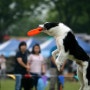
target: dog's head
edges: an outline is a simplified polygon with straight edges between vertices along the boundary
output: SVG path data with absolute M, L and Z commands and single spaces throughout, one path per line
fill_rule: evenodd
M 57 28 L 58 30 L 59 24 L 60 23 L 48 22 L 47 22 L 44 24 L 38 26 L 43 28 L 42 32 L 47 33 L 49 35 L 54 36 L 54 33 L 55 35 Z
M 41 32 L 47 33 L 48 35 L 53 36 L 57 36 L 55 37 L 62 35 L 63 35 L 71 29 L 62 23 L 46 22 L 45 24 L 38 25 L 40 26 L 38 28 L 34 29 L 31 31 L 31 29 L 28 33 L 28 36 L 32 36 L 40 33 Z M 32 32 L 32 33 L 31 34 L 31 32 Z

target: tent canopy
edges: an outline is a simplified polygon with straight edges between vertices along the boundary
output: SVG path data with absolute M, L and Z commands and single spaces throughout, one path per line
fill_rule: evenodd
M 77 41 L 80 46 L 84 49 L 86 53 L 90 54 L 90 45 L 86 42 L 79 38 L 76 38 Z
M 21 41 L 14 39 L 12 39 L 0 45 L 0 51 L 13 51 L 17 50 L 18 46 L 20 42 Z
M 42 45 L 41 43 L 42 54 L 46 57 L 52 56 L 51 55 L 51 53 L 53 50 L 54 49 L 57 47 L 56 44 L 55 40 L 52 38 L 50 39 L 44 43 Z M 84 49 L 86 53 L 90 54 L 90 45 L 86 42 L 79 38 L 76 38 L 77 41 L 80 46 Z
M 41 52 L 44 57 L 49 57 L 51 53 L 51 49 L 56 46 L 56 43 L 54 38 L 50 38 L 50 39 L 46 41 L 40 45 L 41 49 Z
M 38 44 L 42 43 L 40 41 L 34 38 L 29 38 L 31 39 L 26 40 L 27 48 L 28 49 L 32 48 L 33 46 L 34 45 L 38 43 Z
M 0 56 L 2 54 L 6 56 L 6 57 L 10 56 L 15 55 L 17 50 L 18 50 L 18 48 L 20 41 L 16 39 L 13 39 L 9 40 L 0 45 Z M 32 46 L 36 44 L 36 43 L 40 44 L 41 42 L 39 40 L 32 38 L 29 39 L 25 41 L 27 45 L 27 49 L 31 49 L 29 48 L 34 47 Z
M 6 42 L 0 45 L 0 54 L 2 54 L 6 56 L 15 55 L 16 50 L 18 49 L 18 44 L 19 46 L 20 41 L 15 39 L 10 39 L 12 40 L 9 40 Z
M 41 49 L 42 50 L 46 50 L 50 51 L 55 45 L 56 47 L 56 43 L 54 38 L 50 38 L 50 39 L 40 45 Z
M 56 47 L 56 43 L 54 38 L 51 38 L 46 41 L 45 40 L 42 44 L 40 40 L 33 38 L 31 38 L 25 41 L 27 44 L 27 49 L 29 49 L 33 47 L 33 45 L 37 44 L 36 43 L 40 44 L 41 50 L 42 55 L 45 57 L 49 57 L 51 54 L 52 48 Z M 18 50 L 18 46 L 20 42 L 21 41 L 14 39 L 10 39 L 12 40 L 9 40 L 6 42 L 0 45 L 0 54 L 5 54 L 3 55 L 8 56 L 15 55 L 17 48 Z M 76 37 L 76 39 L 81 47 L 87 52 L 85 53 L 89 53 L 90 55 L 90 45 L 81 39 Z

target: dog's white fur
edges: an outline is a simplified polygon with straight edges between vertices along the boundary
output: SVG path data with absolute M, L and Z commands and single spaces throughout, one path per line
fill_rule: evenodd
M 62 66 L 62 65 L 65 61 L 66 60 L 68 59 L 76 61 L 76 62 L 78 65 L 78 70 L 77 68 L 78 75 L 81 85 L 80 89 L 78 90 L 90 90 L 90 86 L 88 85 L 88 81 L 86 77 L 86 73 L 88 73 L 86 71 L 88 70 L 86 70 L 88 66 L 88 62 L 80 60 L 78 60 L 78 59 L 73 57 L 73 55 L 70 55 L 69 52 L 65 52 L 65 50 L 63 44 L 63 40 L 69 31 L 72 32 L 72 30 L 68 27 L 62 23 L 59 23 L 59 26 L 54 27 L 49 30 L 43 30 L 43 32 L 47 33 L 49 35 L 54 36 L 55 40 L 56 40 L 57 48 L 56 50 L 52 52 L 53 58 L 57 60 L 55 60 L 58 70 L 60 70 L 60 66 Z M 56 59 L 56 55 L 58 52 L 58 56 Z M 40 27 L 45 27 L 42 25 L 40 25 Z

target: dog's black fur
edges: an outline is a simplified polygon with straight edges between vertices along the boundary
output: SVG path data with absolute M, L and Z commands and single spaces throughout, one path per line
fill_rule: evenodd
M 68 52 L 69 50 L 69 54 L 73 55 L 73 56 L 79 60 L 86 61 L 87 61 L 89 65 L 88 66 L 87 71 L 87 75 L 86 76 L 89 82 L 88 81 L 88 85 L 90 85 L 90 58 L 89 57 L 84 50 L 80 47 L 75 38 L 75 37 L 72 32 L 68 32 L 67 36 L 64 38 L 63 43 L 65 50 L 65 52 Z
M 69 50 L 69 54 L 72 55 L 79 60 L 88 61 L 89 59 L 89 57 L 84 50 L 80 47 L 75 38 L 75 37 L 72 32 L 68 32 L 67 36 L 64 38 L 63 43 L 65 50 L 65 52 L 68 52 Z
M 49 30 L 50 28 L 58 26 L 59 23 L 57 23 L 51 22 L 53 23 L 48 23 L 44 24 L 44 28 L 46 28 L 46 30 Z

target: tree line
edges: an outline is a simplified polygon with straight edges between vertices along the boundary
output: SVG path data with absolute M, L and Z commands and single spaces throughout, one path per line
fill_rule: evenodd
M 90 26 L 89 28 L 90 20 L 90 1 L 88 0 L 6 0 L 0 0 L 0 39 L 2 42 L 3 38 L 2 39 L 3 35 L 8 34 L 12 36 L 26 36 L 26 34 L 25 34 L 28 30 L 37 26 L 38 26 L 38 24 L 46 22 L 46 21 L 51 22 L 62 22 L 69 26 L 70 27 L 75 31 L 73 32 L 89 33 L 90 35 Z

